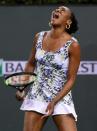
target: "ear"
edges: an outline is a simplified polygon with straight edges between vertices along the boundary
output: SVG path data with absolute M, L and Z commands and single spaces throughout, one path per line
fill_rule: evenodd
M 67 25 L 71 25 L 72 21 L 70 19 L 68 20 L 67 21 Z

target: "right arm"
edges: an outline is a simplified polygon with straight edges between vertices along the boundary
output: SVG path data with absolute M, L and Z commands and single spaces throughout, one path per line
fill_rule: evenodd
M 36 34 L 33 41 L 32 50 L 27 63 L 26 64 L 24 71 L 27 72 L 33 72 L 35 68 L 36 62 L 35 57 L 36 49 L 36 45 L 38 37 L 38 34 Z
M 36 46 L 38 35 L 39 34 L 36 34 L 33 41 L 32 50 L 29 58 L 27 62 L 25 67 L 24 72 L 34 72 L 35 67 L 36 63 L 35 56 L 36 50 Z M 17 91 L 16 94 L 17 101 L 18 99 L 19 101 L 24 99 L 25 95 L 25 91 L 19 92 L 21 91 Z M 23 79 L 27 79 L 29 78 L 25 78 Z

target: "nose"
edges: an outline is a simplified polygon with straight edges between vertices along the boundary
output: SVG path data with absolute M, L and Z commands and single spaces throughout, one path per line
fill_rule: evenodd
M 60 9 L 56 9 L 55 12 L 60 12 Z

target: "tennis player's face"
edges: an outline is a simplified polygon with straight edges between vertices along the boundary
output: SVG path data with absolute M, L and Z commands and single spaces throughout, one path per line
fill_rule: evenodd
M 68 22 L 68 20 L 70 20 L 71 13 L 69 9 L 69 8 L 62 6 L 60 6 L 60 7 L 56 9 L 52 12 L 51 19 L 51 25 L 54 26 L 65 26 Z

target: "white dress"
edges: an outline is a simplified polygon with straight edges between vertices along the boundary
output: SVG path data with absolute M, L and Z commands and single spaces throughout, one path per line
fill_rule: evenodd
M 69 60 L 69 56 L 68 51 L 69 47 L 73 42 L 76 39 L 72 37 L 72 39 L 66 42 L 64 46 L 59 49 L 58 51 L 54 52 L 48 52 L 43 50 L 42 46 L 42 42 L 45 31 L 39 33 L 39 37 L 37 41 L 36 48 L 36 54 L 35 56 L 37 64 L 35 70 L 36 75 L 37 73 L 37 78 L 34 83 L 30 88 L 26 97 L 20 109 L 26 111 L 34 111 L 38 112 L 42 114 L 46 114 L 45 110 L 49 102 L 53 101 L 52 100 L 57 94 L 64 86 L 67 80 L 67 75 Z M 75 110 L 73 102 L 72 97 L 71 91 L 65 96 L 55 105 L 53 114 L 51 115 L 66 114 L 71 114 L 74 116 L 75 120 L 77 120 L 77 116 Z

